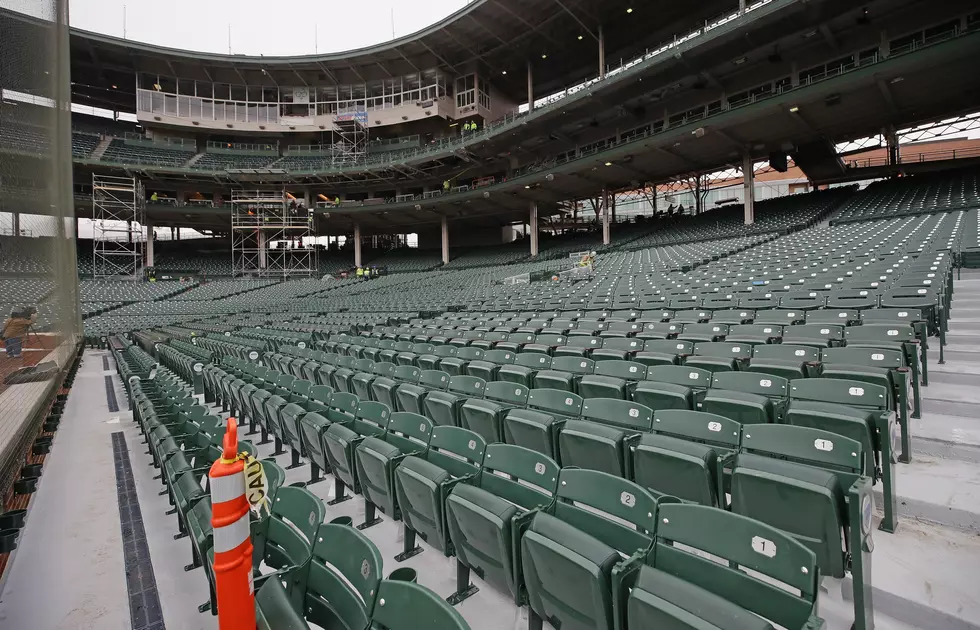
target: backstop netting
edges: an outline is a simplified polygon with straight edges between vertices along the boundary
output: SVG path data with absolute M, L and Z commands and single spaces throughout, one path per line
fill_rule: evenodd
M 12 486 L 32 447 L 81 338 L 81 327 L 72 186 L 68 11 L 68 0 L 0 0 L 0 251 L 0 313 L 3 323 L 3 348 L 0 352 L 0 500 L 8 506 L 14 500 Z

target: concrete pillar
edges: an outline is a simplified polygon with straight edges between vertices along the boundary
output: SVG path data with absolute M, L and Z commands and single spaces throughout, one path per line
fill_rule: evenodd
M 531 61 L 527 61 L 527 94 L 528 98 L 529 112 L 534 110 L 533 78 L 533 71 Z
M 754 223 L 754 200 L 755 196 L 754 177 L 754 162 L 750 155 L 746 155 L 743 159 L 744 202 L 744 224 L 749 225 Z
M 599 63 L 599 73 L 598 75 L 600 80 L 604 79 L 606 75 L 605 48 L 604 32 L 602 26 L 599 24 L 598 31 L 598 41 Z
M 354 263 L 355 267 L 359 267 L 362 265 L 361 240 L 361 230 L 359 224 L 355 222 L 354 229 Z
M 182 206 L 186 205 L 186 191 L 181 190 L 177 190 L 175 194 L 176 203 L 178 207 L 182 207 Z
M 146 267 L 154 267 L 154 241 L 153 222 L 148 216 L 145 221 L 146 233 L 146 244 L 145 248 L 146 256 Z
M 890 55 L 890 40 L 886 31 L 882 30 L 880 33 L 879 46 L 879 53 L 882 58 L 888 58 Z
M 740 16 L 745 14 L 746 8 L 746 0 L 739 0 L 739 14 Z
M 12 215 L 12 234 L 15 236 L 20 236 L 21 232 L 20 217 L 20 213 L 14 212 Z
M 176 228 L 175 229 L 176 237 L 176 241 L 180 241 L 181 239 L 181 234 L 180 229 L 182 229 L 178 227 Z
M 78 239 L 80 234 L 80 222 L 81 218 L 76 216 L 75 221 L 75 238 Z
M 888 161 L 889 165 L 896 165 L 900 163 L 900 148 L 898 134 L 892 126 L 884 130 L 884 134 L 886 142 L 888 157 Z
M 259 268 L 264 270 L 267 266 L 267 234 L 262 230 L 258 230 L 258 240 Z
M 133 226 L 132 221 L 127 220 L 127 242 L 132 244 L 133 240 Z
M 538 237 L 538 208 L 536 202 L 531 201 L 530 205 L 529 220 L 528 224 L 529 228 L 530 248 L 530 252 L 531 256 L 537 256 L 539 252 Z
M 444 215 L 441 219 L 441 237 L 442 259 L 444 265 L 449 263 L 449 238 L 448 217 Z
M 603 244 L 608 246 L 611 242 L 610 223 L 610 207 L 608 191 L 603 189 L 601 198 L 602 210 L 602 224 Z
M 310 189 L 305 189 L 303 192 L 303 201 L 304 207 L 308 208 L 312 208 L 312 195 Z

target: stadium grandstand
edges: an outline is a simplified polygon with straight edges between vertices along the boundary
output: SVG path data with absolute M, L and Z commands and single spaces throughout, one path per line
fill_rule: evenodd
M 972 0 L 709 0 L 691 5 L 664 0 L 475 0 L 421 31 L 355 50 L 295 56 L 220 54 L 172 48 L 69 27 L 68 0 L 0 0 L 0 306 L 4 315 L 0 381 L 0 628 L 498 630 L 648 630 L 980 630 L 980 316 L 980 10 Z

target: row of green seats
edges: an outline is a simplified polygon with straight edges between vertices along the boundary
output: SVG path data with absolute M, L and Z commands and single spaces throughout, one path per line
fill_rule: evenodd
M 371 541 L 348 526 L 323 523 L 326 511 L 318 498 L 302 488 L 281 487 L 286 473 L 271 460 L 263 460 L 271 509 L 268 515 L 251 523 L 258 623 L 260 628 L 309 628 L 304 618 L 322 627 L 368 627 L 393 630 L 423 628 L 460 629 L 469 627 L 453 609 L 427 589 L 411 583 L 381 579 L 381 557 Z M 135 384 L 138 412 L 135 417 L 149 439 L 155 463 L 163 468 L 183 536 L 190 534 L 194 561 L 186 569 L 204 566 L 209 578 L 211 600 L 200 608 L 216 613 L 212 565 L 210 500 L 198 479 L 220 454 L 224 426 L 188 395 L 186 386 L 167 373 L 159 373 L 153 380 Z M 181 472 L 183 466 L 172 462 L 189 456 L 203 465 Z M 254 450 L 248 442 L 239 443 L 244 452 L 252 454 Z M 263 563 L 273 571 L 261 574 L 259 567 Z
M 866 465 L 861 443 L 832 433 L 809 428 L 777 425 L 745 427 L 745 433 L 755 439 L 750 445 L 741 441 L 741 426 L 724 417 L 694 411 L 657 413 L 657 426 L 635 446 L 638 470 L 661 486 L 658 496 L 676 494 L 725 506 L 722 482 L 732 484 L 733 501 L 728 508 L 778 522 L 780 527 L 815 545 L 831 573 L 842 578 L 851 555 L 832 552 L 843 544 L 851 548 L 854 538 L 843 542 L 840 531 L 860 534 L 850 511 L 842 523 L 839 509 L 850 499 L 859 507 L 870 491 L 870 479 L 863 476 Z M 406 547 L 400 559 L 417 553 L 416 534 L 446 553 L 456 553 L 465 567 L 476 565 L 486 580 L 492 571 L 476 560 L 467 564 L 458 547 L 475 538 L 468 533 L 452 534 L 453 495 L 474 492 L 459 485 L 479 469 L 479 452 L 485 442 L 475 433 L 451 426 L 435 426 L 425 417 L 405 411 L 386 415 L 387 408 L 364 400 L 350 416 L 328 424 L 323 436 L 327 455 L 338 481 L 363 494 L 367 503 L 365 527 L 375 523 L 375 507 L 406 522 Z M 789 523 L 769 503 L 743 498 L 742 491 L 778 492 L 810 482 L 820 476 L 824 485 L 807 486 L 809 492 L 797 490 L 803 513 L 823 515 L 813 521 Z M 603 456 L 603 436 L 589 432 L 591 423 L 579 422 L 569 434 L 568 452 L 583 459 L 566 463 L 588 467 Z M 540 452 L 508 444 L 491 444 L 486 449 L 485 468 L 496 447 L 551 462 L 557 471 L 558 464 Z M 781 468 L 761 482 L 755 482 L 760 454 L 764 474 L 775 460 L 796 459 L 797 465 Z M 847 459 L 826 459 L 824 450 L 814 450 L 813 444 L 830 445 L 829 452 L 851 453 Z M 695 456 L 692 451 L 699 451 L 703 463 L 698 471 L 686 466 Z M 601 399 L 590 402 L 602 406 L 628 402 Z M 505 476 L 533 481 L 535 477 L 520 478 L 514 470 L 503 469 Z M 499 476 L 484 472 L 480 478 L 496 484 Z M 495 507 L 521 502 L 517 497 L 507 497 Z M 867 575 L 859 565 L 852 568 L 862 581 Z M 742 458 L 725 463 L 720 455 Z M 468 578 L 460 584 L 461 592 L 469 589 Z M 495 511 L 485 506 L 476 512 L 483 514 Z M 455 475 L 443 467 L 451 460 Z M 439 508 L 445 502 L 445 522 Z M 342 486 L 337 500 L 345 499 Z M 607 450 L 617 457 L 619 448 Z M 478 549 L 472 557 L 484 558 Z M 811 444 L 807 453 L 800 446 Z M 731 432 L 736 439 L 724 439 Z M 731 474 L 722 472 L 731 465 Z

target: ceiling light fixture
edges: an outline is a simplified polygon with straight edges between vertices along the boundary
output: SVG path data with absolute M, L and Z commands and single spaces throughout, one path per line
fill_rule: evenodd
M 506 69 L 505 71 L 504 69 L 501 73 L 502 75 L 506 75 L 507 73 Z
M 578 35 L 577 39 L 580 41 L 583 40 L 583 36 L 582 35 Z
M 532 187 L 529 185 L 525 185 L 525 189 L 529 189 Z
M 610 167 L 608 166 L 612 166 L 613 163 L 608 161 L 606 163 L 605 161 L 605 166 Z
M 633 12 L 633 8 L 631 7 L 629 8 L 627 8 L 626 12 L 627 14 L 631 14 Z
M 788 110 L 792 113 L 796 113 L 799 111 L 799 107 L 797 106 L 793 106 Z
M 543 59 L 547 59 L 547 54 L 542 54 L 541 57 Z
M 732 61 L 736 65 L 740 65 L 746 62 L 746 57 L 743 56 Z

